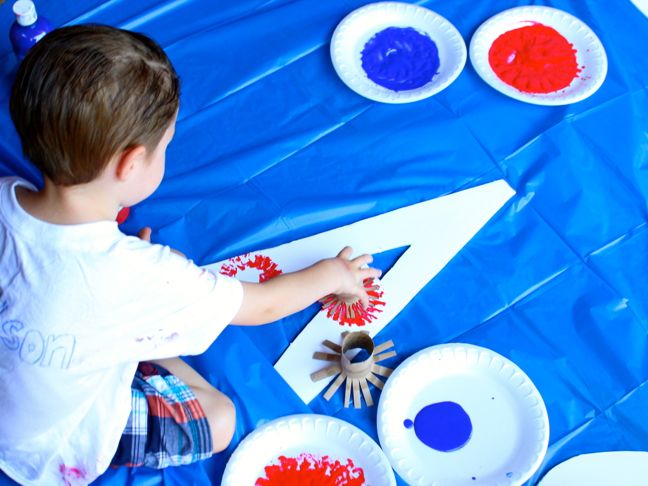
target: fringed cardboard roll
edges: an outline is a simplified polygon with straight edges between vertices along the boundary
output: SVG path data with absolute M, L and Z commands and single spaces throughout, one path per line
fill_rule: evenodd
M 368 384 L 370 382 L 381 390 L 384 384 L 376 375 L 387 377 L 391 374 L 392 370 L 375 363 L 396 355 L 395 350 L 388 350 L 394 346 L 391 340 L 376 346 L 366 331 L 342 333 L 342 341 L 340 346 L 326 339 L 322 344 L 335 353 L 315 352 L 312 358 L 337 363 L 311 374 L 311 380 L 316 381 L 338 374 L 325 393 L 324 398 L 328 401 L 345 381 L 344 402 L 344 407 L 349 407 L 353 398 L 353 404 L 356 409 L 361 408 L 363 398 L 367 406 L 373 406 L 374 402 Z M 366 359 L 353 361 L 349 356 L 354 350 L 365 351 L 367 355 Z

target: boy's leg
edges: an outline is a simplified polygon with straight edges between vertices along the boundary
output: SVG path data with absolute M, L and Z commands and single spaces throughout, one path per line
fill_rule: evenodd
M 196 396 L 205 413 L 210 428 L 214 454 L 226 449 L 230 443 L 235 430 L 236 416 L 234 404 L 227 396 L 215 388 L 196 371 L 180 358 L 168 358 L 170 359 L 151 360 L 151 362 L 162 366 L 189 386 Z

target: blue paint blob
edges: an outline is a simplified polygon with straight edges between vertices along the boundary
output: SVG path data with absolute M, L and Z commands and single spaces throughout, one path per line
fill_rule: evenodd
M 506 475 L 507 478 L 511 478 L 513 477 L 513 473 L 511 472 L 507 472 Z
M 462 448 L 470 439 L 472 432 L 472 424 L 469 416 L 458 403 L 448 401 L 427 405 L 418 412 L 413 422 L 415 433 L 418 439 L 430 448 L 443 452 L 450 452 Z M 411 428 L 412 421 L 408 419 L 404 421 L 404 427 Z
M 404 426 L 409 429 L 410 427 L 411 429 L 414 425 L 414 421 L 413 423 L 410 419 L 406 419 L 404 422 Z
M 362 66 L 368 77 L 377 84 L 394 91 L 401 91 L 415 89 L 427 84 L 437 74 L 440 64 L 437 45 L 426 35 L 412 28 L 390 27 L 375 34 L 365 45 L 361 54 Z

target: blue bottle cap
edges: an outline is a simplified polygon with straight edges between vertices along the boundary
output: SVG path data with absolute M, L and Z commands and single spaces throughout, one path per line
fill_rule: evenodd
M 33 2 L 28 0 L 20 0 L 15 2 L 13 6 L 13 11 L 16 17 L 17 23 L 23 26 L 27 26 L 31 25 L 36 22 L 37 18 L 38 18 L 35 6 Z

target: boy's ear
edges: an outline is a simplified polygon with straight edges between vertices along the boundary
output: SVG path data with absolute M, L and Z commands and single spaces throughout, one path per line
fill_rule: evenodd
M 138 164 L 143 162 L 147 152 L 145 147 L 141 145 L 126 148 L 118 157 L 115 169 L 115 174 L 118 179 L 123 181 L 129 178 Z

